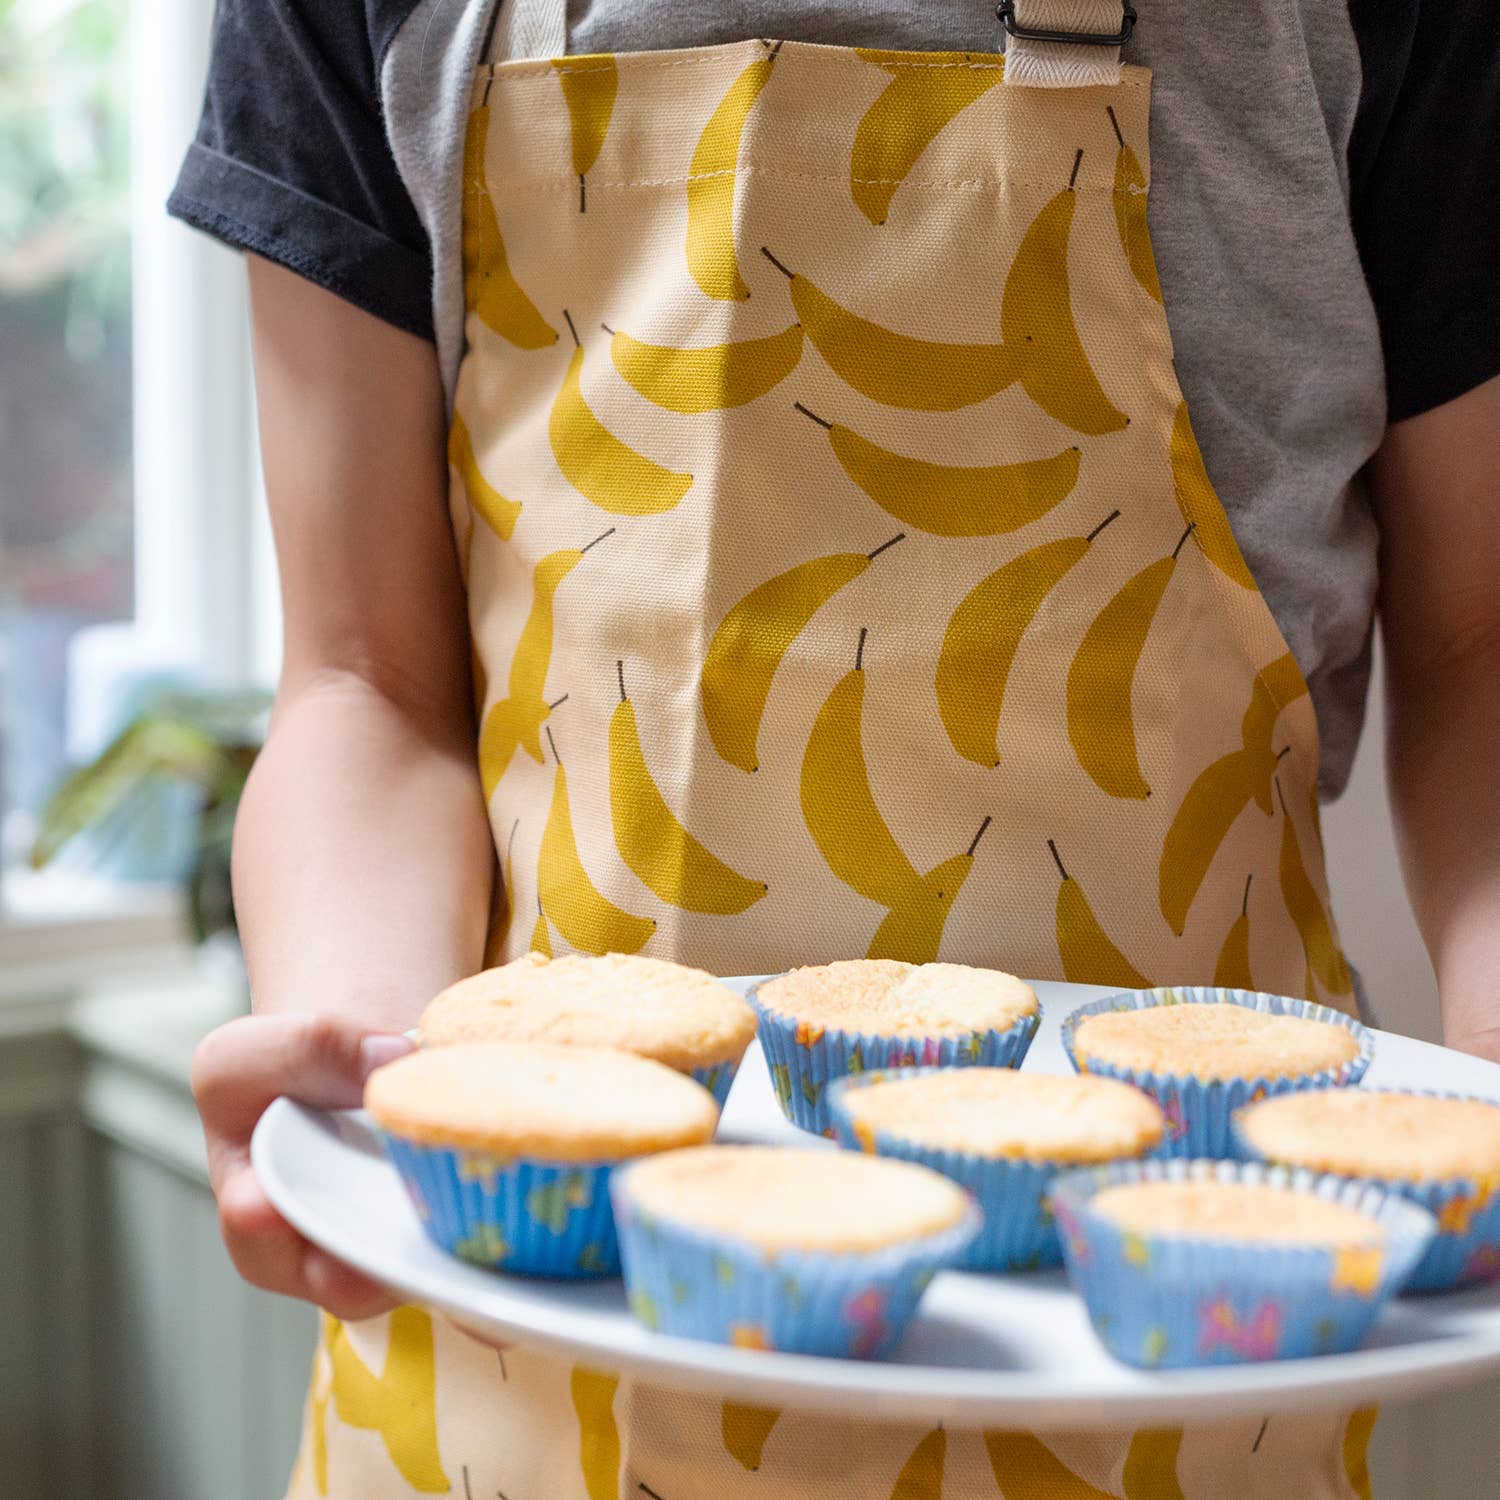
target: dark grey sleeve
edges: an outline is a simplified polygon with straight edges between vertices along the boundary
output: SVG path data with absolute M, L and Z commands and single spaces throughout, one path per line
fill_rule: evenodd
M 1350 152 L 1353 224 L 1379 319 L 1386 362 L 1390 420 L 1395 421 L 1432 409 L 1500 374 L 1500 10 L 1492 0 L 1351 0 L 1350 10 L 1360 48 L 1363 86 Z
M 167 206 L 170 213 L 236 247 L 270 258 L 401 329 L 432 338 L 431 263 L 427 238 L 395 164 L 385 132 L 378 89 L 380 58 L 413 4 L 387 0 L 218 0 L 207 90 L 201 122 Z

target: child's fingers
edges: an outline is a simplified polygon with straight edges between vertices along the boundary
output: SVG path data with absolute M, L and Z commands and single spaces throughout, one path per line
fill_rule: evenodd
M 225 1244 L 238 1271 L 245 1280 L 266 1291 L 314 1302 L 340 1319 L 355 1320 L 373 1316 L 397 1304 L 384 1289 L 355 1270 L 340 1263 L 299 1235 L 275 1210 L 247 1164 L 227 1176 L 219 1186 L 220 1222 Z
M 411 1043 L 401 1035 L 376 1031 L 354 1018 L 332 1013 L 312 1013 L 293 1016 L 248 1016 L 216 1029 L 199 1044 L 193 1063 L 193 1090 L 207 1130 L 233 1141 L 247 1141 L 262 1112 L 276 1097 L 284 1095 L 323 1108 L 356 1108 L 362 1101 L 364 1081 L 373 1069 L 411 1050 Z

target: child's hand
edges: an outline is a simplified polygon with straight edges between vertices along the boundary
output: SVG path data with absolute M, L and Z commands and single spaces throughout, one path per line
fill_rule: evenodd
M 354 1018 L 331 1014 L 245 1016 L 212 1031 L 198 1047 L 193 1064 L 193 1088 L 206 1135 L 210 1178 L 218 1205 L 221 1232 L 234 1264 L 246 1281 L 265 1290 L 314 1302 L 341 1319 L 353 1320 L 374 1316 L 397 1304 L 382 1287 L 313 1246 L 274 1210 L 250 1163 L 250 1136 L 263 1111 L 280 1094 L 323 1109 L 359 1106 L 365 1079 L 372 1070 L 412 1049 L 402 1036 L 372 1030 Z

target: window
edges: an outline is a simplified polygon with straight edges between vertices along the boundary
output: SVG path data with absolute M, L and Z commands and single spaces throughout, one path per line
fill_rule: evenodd
M 6 807 L 24 813 L 39 805 L 64 762 L 66 647 L 80 627 L 134 616 L 131 448 L 131 311 L 128 98 L 122 0 L 83 0 L 65 5 L 21 2 L 0 8 L 0 454 L 0 649 L 3 653 Z
M 207 0 L 0 0 L 0 862 L 12 911 L 37 809 L 69 765 L 97 754 L 147 687 L 164 679 L 203 685 L 267 684 L 273 677 L 279 648 L 274 574 L 256 464 L 243 269 L 239 258 L 165 217 L 164 204 L 199 111 L 214 7 Z

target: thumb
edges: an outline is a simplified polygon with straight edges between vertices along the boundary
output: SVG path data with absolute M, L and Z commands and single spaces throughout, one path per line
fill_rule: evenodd
M 373 1070 L 412 1050 L 412 1044 L 400 1034 L 376 1031 L 355 1018 L 334 1013 L 317 1013 L 292 1016 L 279 1015 L 242 1017 L 212 1032 L 198 1047 L 193 1066 L 193 1092 L 205 1122 L 228 1139 L 247 1139 L 260 1115 L 275 1098 L 283 1095 L 320 1108 L 353 1108 L 362 1102 L 364 1081 Z

